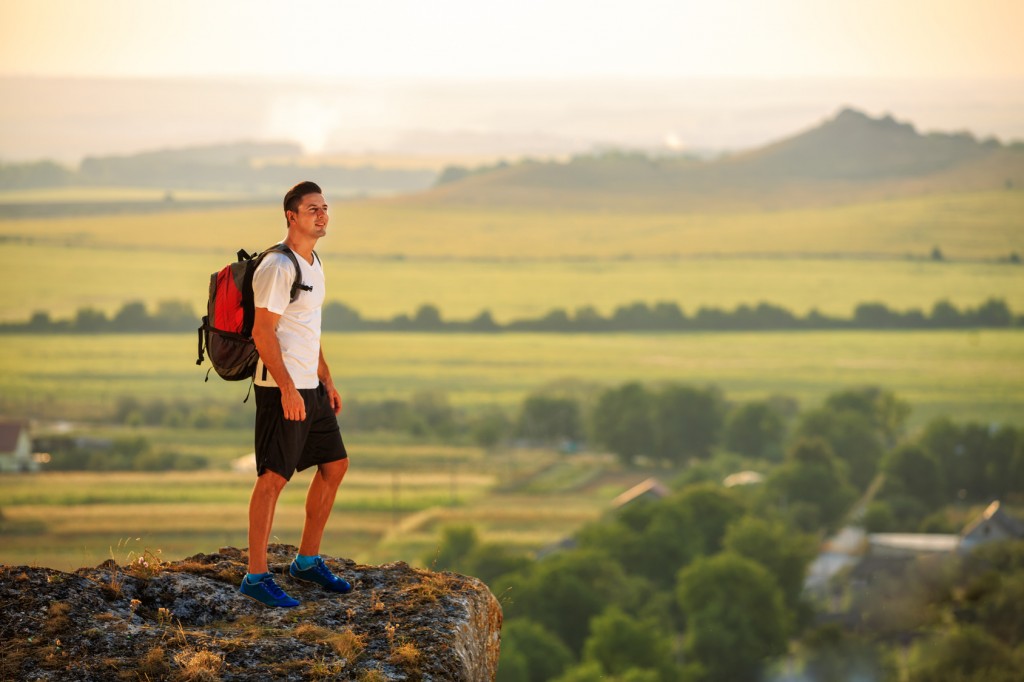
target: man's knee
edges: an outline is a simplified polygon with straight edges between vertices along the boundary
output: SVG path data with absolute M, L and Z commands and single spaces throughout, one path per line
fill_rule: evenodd
M 258 476 L 257 481 L 257 488 L 263 491 L 277 494 L 287 485 L 288 480 L 279 474 L 268 469 Z
M 348 458 L 343 459 L 318 465 L 318 472 L 325 482 L 333 486 L 339 486 L 346 473 L 349 465 Z

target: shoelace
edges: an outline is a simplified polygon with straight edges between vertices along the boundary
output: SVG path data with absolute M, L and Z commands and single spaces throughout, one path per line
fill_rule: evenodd
M 262 584 L 267 591 L 276 599 L 284 598 L 284 591 L 278 586 L 276 584 L 272 578 L 268 577 L 262 581 Z
M 313 567 L 317 574 L 326 579 L 331 581 L 335 581 L 338 579 L 333 574 L 326 566 L 324 561 L 322 558 L 318 558 Z

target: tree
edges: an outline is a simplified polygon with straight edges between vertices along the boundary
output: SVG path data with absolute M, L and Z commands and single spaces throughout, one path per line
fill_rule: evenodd
M 612 606 L 590 622 L 590 634 L 584 646 L 583 660 L 598 662 L 605 673 L 613 675 L 622 675 L 635 668 L 659 672 L 658 679 L 670 682 L 675 680 L 675 667 L 672 655 L 672 641 L 661 626 L 651 620 L 639 620 L 627 614 L 617 607 Z
M 882 462 L 882 470 L 885 475 L 885 485 L 882 491 L 883 496 L 888 492 L 902 492 L 918 500 L 929 510 L 935 510 L 950 499 L 945 495 L 940 466 L 936 458 L 924 448 L 918 445 L 905 445 L 889 453 Z
M 729 450 L 752 458 L 780 460 L 783 452 L 782 443 L 785 434 L 785 422 L 781 414 L 765 401 L 746 403 L 734 409 L 728 416 L 725 426 L 725 445 Z
M 457 572 L 465 572 L 465 561 L 470 552 L 479 544 L 478 535 L 475 527 L 468 525 L 462 526 L 447 526 L 442 531 L 442 538 L 435 554 L 428 554 L 423 557 L 423 563 L 438 570 L 447 570 Z
M 582 422 L 578 402 L 570 398 L 554 397 L 542 395 L 530 395 L 524 401 L 517 425 L 517 435 L 532 441 L 551 444 L 563 441 L 579 441 L 582 437 Z
M 860 413 L 868 419 L 882 437 L 885 445 L 891 448 L 899 440 L 911 411 L 910 404 L 898 398 L 890 391 L 872 386 L 862 388 L 846 390 L 831 394 L 826 398 L 825 407 L 838 411 L 850 410 Z
M 847 512 L 857 496 L 856 491 L 847 483 L 842 463 L 836 458 L 827 442 L 820 439 L 801 439 L 793 447 L 784 463 L 771 473 L 765 484 L 765 495 L 792 517 L 797 511 L 801 520 L 800 527 L 807 532 L 823 527 L 833 528 Z
M 497 678 L 497 682 L 546 682 L 555 678 L 573 663 L 573 657 L 570 651 L 551 633 L 535 622 L 521 618 L 507 621 L 502 627 L 502 639 Z
M 707 555 L 720 551 L 728 527 L 746 513 L 747 507 L 734 490 L 725 488 L 717 484 L 697 484 L 685 488 L 665 501 L 666 504 L 686 514 L 692 521 L 692 528 L 697 534 L 702 554 Z
M 784 602 L 791 611 L 795 611 L 798 607 L 808 566 L 815 556 L 818 543 L 813 535 L 801 533 L 775 520 L 769 520 L 752 515 L 745 515 L 728 527 L 723 543 L 724 549 L 757 562 L 772 574 L 782 591 Z
M 919 648 L 910 667 L 909 682 L 945 682 L 953 679 L 959 682 L 1012 682 L 1020 680 L 1021 662 L 1009 647 L 979 628 L 971 626 L 964 626 L 950 631 Z
M 603 552 L 620 564 L 629 574 L 646 578 L 662 589 L 671 588 L 679 569 L 704 552 L 704 543 L 694 521 L 691 508 L 683 505 L 673 504 L 668 500 L 654 501 L 637 501 L 619 510 L 611 519 L 585 526 L 577 536 L 581 546 Z
M 511 430 L 511 423 L 503 411 L 495 406 L 484 410 L 473 419 L 470 426 L 474 442 L 485 449 L 492 450 L 508 436 Z
M 412 321 L 413 327 L 419 330 L 426 330 L 435 331 L 443 328 L 444 324 L 439 309 L 435 306 L 431 304 L 423 304 L 418 309 Z
M 139 331 L 144 330 L 150 325 L 150 319 L 146 311 L 145 306 L 141 301 L 132 301 L 124 304 L 111 321 L 111 328 L 118 331 Z
M 91 308 L 80 308 L 76 313 L 74 324 L 74 329 L 79 332 L 96 332 L 104 330 L 108 323 L 106 315 L 101 311 Z
M 723 411 L 720 397 L 713 388 L 703 389 L 677 384 L 667 384 L 652 397 L 653 452 L 659 459 L 678 464 L 690 457 L 706 458 L 718 442 L 723 424 Z
M 561 640 L 577 656 L 581 650 L 587 635 L 590 620 L 612 604 L 624 605 L 630 601 L 632 584 L 618 564 L 605 554 L 590 549 L 581 549 L 561 552 L 534 563 L 527 572 L 511 575 L 508 580 L 499 581 L 497 592 L 502 594 L 507 590 L 512 597 L 505 610 L 506 618 L 526 618 L 535 621 Z
M 781 591 L 768 571 L 752 560 L 727 552 L 708 558 L 699 559 L 680 572 L 676 590 L 677 600 L 686 617 L 685 650 L 705 669 L 704 679 L 716 682 L 739 682 L 756 680 L 765 662 L 785 652 L 790 620 L 784 608 Z
M 824 407 L 804 413 L 796 432 L 798 437 L 807 438 L 819 438 L 828 443 L 832 452 L 846 464 L 848 481 L 861 491 L 865 490 L 874 478 L 883 452 L 882 438 L 871 418 L 860 411 L 849 409 L 836 410 L 829 407 Z
M 625 464 L 632 464 L 638 456 L 651 453 L 653 445 L 651 410 L 651 396 L 641 383 L 633 382 L 607 390 L 600 395 L 592 416 L 592 425 L 595 441 L 620 458 Z

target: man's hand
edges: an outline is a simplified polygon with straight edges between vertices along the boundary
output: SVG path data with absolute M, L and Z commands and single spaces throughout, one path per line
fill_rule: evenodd
M 341 413 L 342 407 L 342 400 L 340 394 L 334 386 L 333 382 L 329 381 L 325 386 L 330 402 L 336 416 Z
M 303 421 L 306 417 L 306 411 L 304 402 L 302 396 L 296 388 L 293 387 L 289 390 L 281 389 L 281 398 L 283 413 L 286 420 Z

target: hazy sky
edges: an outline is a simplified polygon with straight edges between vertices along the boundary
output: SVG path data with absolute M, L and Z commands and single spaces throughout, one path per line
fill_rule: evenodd
M 165 76 L 262 76 L 301 75 L 338 78 L 433 78 L 696 77 L 741 76 L 766 77 L 1024 77 L 1024 0 L 569 0 L 308 0 L 302 3 L 255 0 L 0 0 L 0 75 Z

